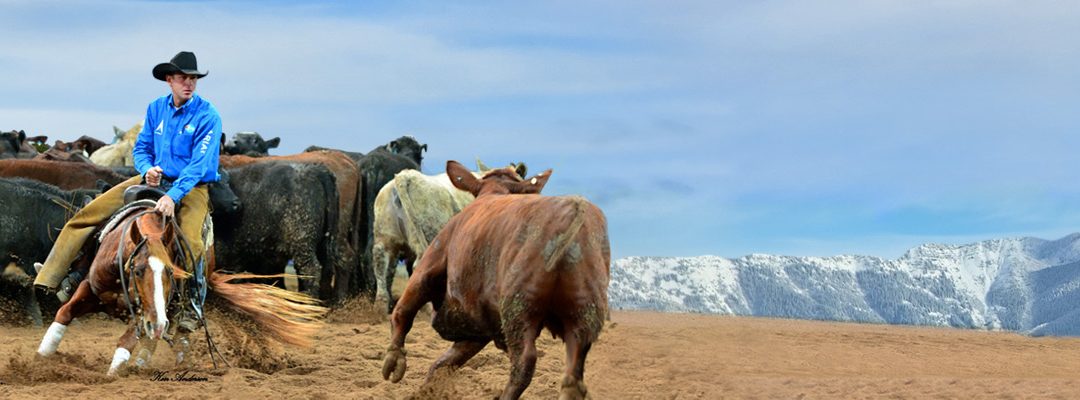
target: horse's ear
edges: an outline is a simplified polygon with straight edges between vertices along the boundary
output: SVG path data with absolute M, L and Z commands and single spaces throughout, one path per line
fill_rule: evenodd
M 129 238 L 133 245 L 138 244 L 142 239 L 142 235 L 140 229 L 139 222 L 139 218 L 137 217 L 129 226 Z
M 177 226 L 170 223 L 164 220 L 164 217 L 162 217 L 166 225 L 162 231 L 162 243 L 168 248 L 172 248 L 172 244 L 177 241 L 175 241 L 175 237 L 176 233 L 172 227 Z

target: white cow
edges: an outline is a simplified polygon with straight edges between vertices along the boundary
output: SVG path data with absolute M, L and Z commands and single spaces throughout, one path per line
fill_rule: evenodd
M 373 230 L 374 240 L 372 260 L 377 283 L 377 297 L 388 301 L 389 309 L 393 309 L 394 300 L 392 292 L 392 284 L 399 260 L 404 260 L 410 275 L 414 264 L 424 252 L 430 243 L 451 217 L 459 212 L 475 198 L 469 193 L 455 188 L 445 173 L 433 176 L 424 175 L 417 170 L 404 170 L 395 175 L 394 179 L 381 188 L 375 200 Z M 522 164 L 512 164 L 520 176 L 526 175 L 526 165 Z M 479 169 L 485 172 L 488 168 L 478 161 Z
M 93 153 L 90 157 L 90 161 L 97 165 L 113 167 L 116 166 L 134 166 L 132 154 L 133 147 L 142 128 L 142 123 L 140 122 L 121 135 L 119 129 L 114 127 L 117 137 L 117 141 L 112 144 L 104 146 Z

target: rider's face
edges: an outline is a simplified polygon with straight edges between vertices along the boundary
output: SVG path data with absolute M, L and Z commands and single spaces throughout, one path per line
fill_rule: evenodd
M 189 75 L 181 73 L 166 75 L 166 80 L 172 92 L 174 101 L 174 105 L 178 106 L 183 104 L 191 98 L 196 88 L 198 77 L 194 75 Z

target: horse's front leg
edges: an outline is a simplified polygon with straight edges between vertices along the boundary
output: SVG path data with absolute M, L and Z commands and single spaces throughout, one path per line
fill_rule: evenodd
M 150 335 L 144 335 L 136 340 L 140 343 L 138 354 L 134 361 L 135 367 L 142 368 L 149 364 L 152 357 L 156 350 L 157 345 L 159 341 Z
M 193 366 L 193 362 L 190 356 L 188 358 L 191 348 L 191 343 L 189 337 L 190 333 L 185 330 L 177 330 L 175 338 L 170 344 L 176 357 L 176 366 L 189 368 Z
M 115 376 L 120 368 L 130 359 L 131 351 L 137 343 L 138 339 L 135 334 L 138 323 L 137 321 L 132 321 L 125 332 L 120 338 L 107 374 L 109 376 Z
M 49 356 L 55 353 L 59 344 L 63 337 L 68 326 L 74 318 L 96 311 L 100 308 L 100 304 L 97 298 L 92 292 L 88 281 L 83 281 L 76 290 L 71 299 L 60 308 L 42 340 L 37 353 L 42 356 Z

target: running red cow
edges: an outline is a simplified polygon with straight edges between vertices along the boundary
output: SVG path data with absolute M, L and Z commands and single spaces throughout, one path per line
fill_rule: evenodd
M 610 250 L 605 217 L 595 205 L 578 196 L 540 196 L 540 192 L 550 176 L 551 169 L 524 181 L 510 168 L 492 170 L 479 179 L 458 162 L 449 161 L 446 170 L 456 188 L 475 194 L 476 200 L 451 219 L 425 251 L 392 315 L 392 339 L 384 361 L 383 376 L 395 382 L 402 380 L 406 367 L 404 348 L 405 338 L 420 307 L 430 301 L 435 311 L 431 325 L 444 338 L 455 344 L 434 363 L 428 373 L 429 380 L 440 367 L 460 367 L 493 340 L 499 349 L 508 352 L 512 366 L 510 380 L 501 394 L 502 399 L 518 399 L 531 382 L 537 355 L 535 341 L 544 327 L 565 342 L 567 355 L 565 375 L 561 387 L 561 399 L 582 399 L 587 393 L 583 380 L 584 362 L 591 345 L 598 337 L 608 312 L 607 289 L 610 276 Z

